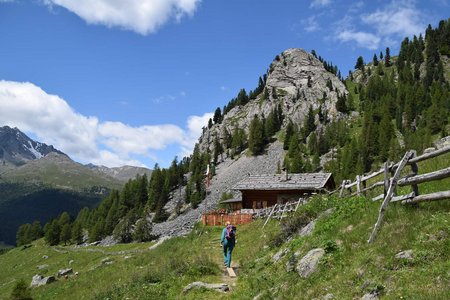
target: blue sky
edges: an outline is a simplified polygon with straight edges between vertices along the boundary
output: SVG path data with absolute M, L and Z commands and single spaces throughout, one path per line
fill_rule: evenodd
M 0 124 L 18 127 L 34 138 L 53 145 L 80 162 L 116 166 L 128 164 L 152 167 L 155 162 L 166 167 L 173 158 L 189 154 L 204 125 L 216 107 L 222 107 L 243 88 L 253 89 L 276 55 L 288 48 L 295 47 L 313 50 L 339 67 L 343 75 L 347 75 L 361 54 L 367 62 L 387 47 L 391 47 L 391 54 L 395 55 L 402 38 L 423 32 L 428 24 L 436 26 L 440 19 L 449 18 L 450 4 L 447 0 L 407 1 L 264 0 L 128 0 L 0 0 Z

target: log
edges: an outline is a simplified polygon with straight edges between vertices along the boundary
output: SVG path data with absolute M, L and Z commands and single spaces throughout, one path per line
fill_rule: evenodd
M 377 171 L 365 176 L 362 176 L 361 181 L 366 181 L 383 173 L 384 171 L 384 169 L 381 169 Z
M 384 194 L 381 194 L 377 196 L 373 198 L 372 197 L 372 201 L 374 201 L 374 202 L 379 200 L 384 199 L 385 195 L 384 197 Z
M 437 192 L 429 194 L 420 195 L 415 197 L 414 198 L 402 201 L 402 204 L 406 204 L 422 202 L 434 201 L 446 199 L 450 199 L 450 191 L 440 191 L 442 192 Z
M 412 177 L 408 177 L 402 178 L 398 181 L 398 185 L 401 186 L 409 185 L 413 185 L 425 182 L 443 179 L 449 177 L 450 177 L 450 167 L 444 169 L 424 174 L 418 175 Z
M 264 229 L 265 226 L 268 222 L 274 211 L 278 204 L 275 204 L 271 212 L 267 218 L 263 226 Z
M 433 152 L 428 153 L 412 158 L 408 163 L 408 164 L 412 164 L 425 160 L 439 156 L 447 153 L 450 152 L 450 146 L 448 146 L 441 149 L 437 150 Z
M 370 190 L 375 188 L 379 186 L 383 186 L 384 182 L 382 181 L 380 181 L 375 183 L 370 186 L 363 189 L 361 189 L 361 191 L 362 193 Z M 350 195 L 351 196 L 356 196 L 357 194 L 357 192 L 355 192 Z
M 345 184 L 345 188 L 348 189 L 349 189 L 354 186 L 357 185 L 357 181 L 353 182 L 352 182 Z
M 392 198 L 391 202 L 397 202 L 402 201 L 408 199 L 414 198 L 416 196 L 415 193 L 416 192 L 411 192 L 411 193 L 404 195 L 397 196 Z
M 387 194 L 380 208 L 379 215 L 370 237 L 368 241 L 368 243 L 372 243 L 374 240 L 376 236 L 377 232 L 381 226 L 381 225 L 387 205 L 388 205 L 394 193 L 395 189 L 397 185 L 397 181 L 400 175 L 401 170 L 405 167 L 408 161 L 412 155 L 412 151 L 407 151 L 400 162 L 391 181 Z

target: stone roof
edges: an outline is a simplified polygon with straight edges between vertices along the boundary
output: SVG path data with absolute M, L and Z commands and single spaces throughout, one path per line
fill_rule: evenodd
M 235 190 L 315 190 L 324 188 L 332 175 L 331 173 L 297 173 L 295 174 L 288 174 L 288 180 L 286 180 L 286 174 L 275 174 L 255 175 L 251 175 L 237 184 L 232 188 Z

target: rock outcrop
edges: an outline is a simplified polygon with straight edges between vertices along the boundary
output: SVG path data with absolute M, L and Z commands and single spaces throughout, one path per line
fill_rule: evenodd
M 301 124 L 304 120 L 310 106 L 315 110 L 319 110 L 331 120 L 341 117 L 335 106 L 339 95 L 347 95 L 348 91 L 338 77 L 326 70 L 322 62 L 311 54 L 302 49 L 291 48 L 279 54 L 271 64 L 268 73 L 264 92 L 243 106 L 236 106 L 225 115 L 221 124 L 216 124 L 205 130 L 200 139 L 200 148 L 203 152 L 208 149 L 213 150 L 213 142 L 216 135 L 222 140 L 225 128 L 231 133 L 236 126 L 247 131 L 250 123 L 255 115 L 267 117 L 274 108 L 280 105 L 284 115 L 289 117 L 294 123 Z M 284 123 L 287 124 L 287 118 Z
M 56 281 L 56 278 L 54 276 L 50 276 L 44 277 L 42 275 L 36 274 L 38 275 L 33 276 L 32 281 L 30 285 L 32 287 L 36 287 L 52 283 L 52 282 Z
M 298 263 L 296 267 L 296 270 L 301 277 L 306 278 L 310 276 L 313 272 L 315 272 L 318 266 L 320 260 L 323 256 L 325 253 L 324 249 L 320 248 L 318 248 L 309 251 Z

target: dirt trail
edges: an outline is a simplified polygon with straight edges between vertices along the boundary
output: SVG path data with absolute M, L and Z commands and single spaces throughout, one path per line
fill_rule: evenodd
M 206 245 L 205 245 L 204 249 L 209 252 L 213 252 L 212 258 L 218 265 L 221 271 L 221 284 L 222 282 L 229 285 L 230 289 L 232 289 L 236 286 L 237 282 L 237 277 L 233 278 L 230 277 L 226 268 L 223 263 L 223 252 L 222 247 L 218 239 L 217 241 L 211 242 Z M 239 276 L 239 273 L 240 267 L 237 261 L 233 261 L 233 258 L 231 266 L 234 270 L 237 276 Z

